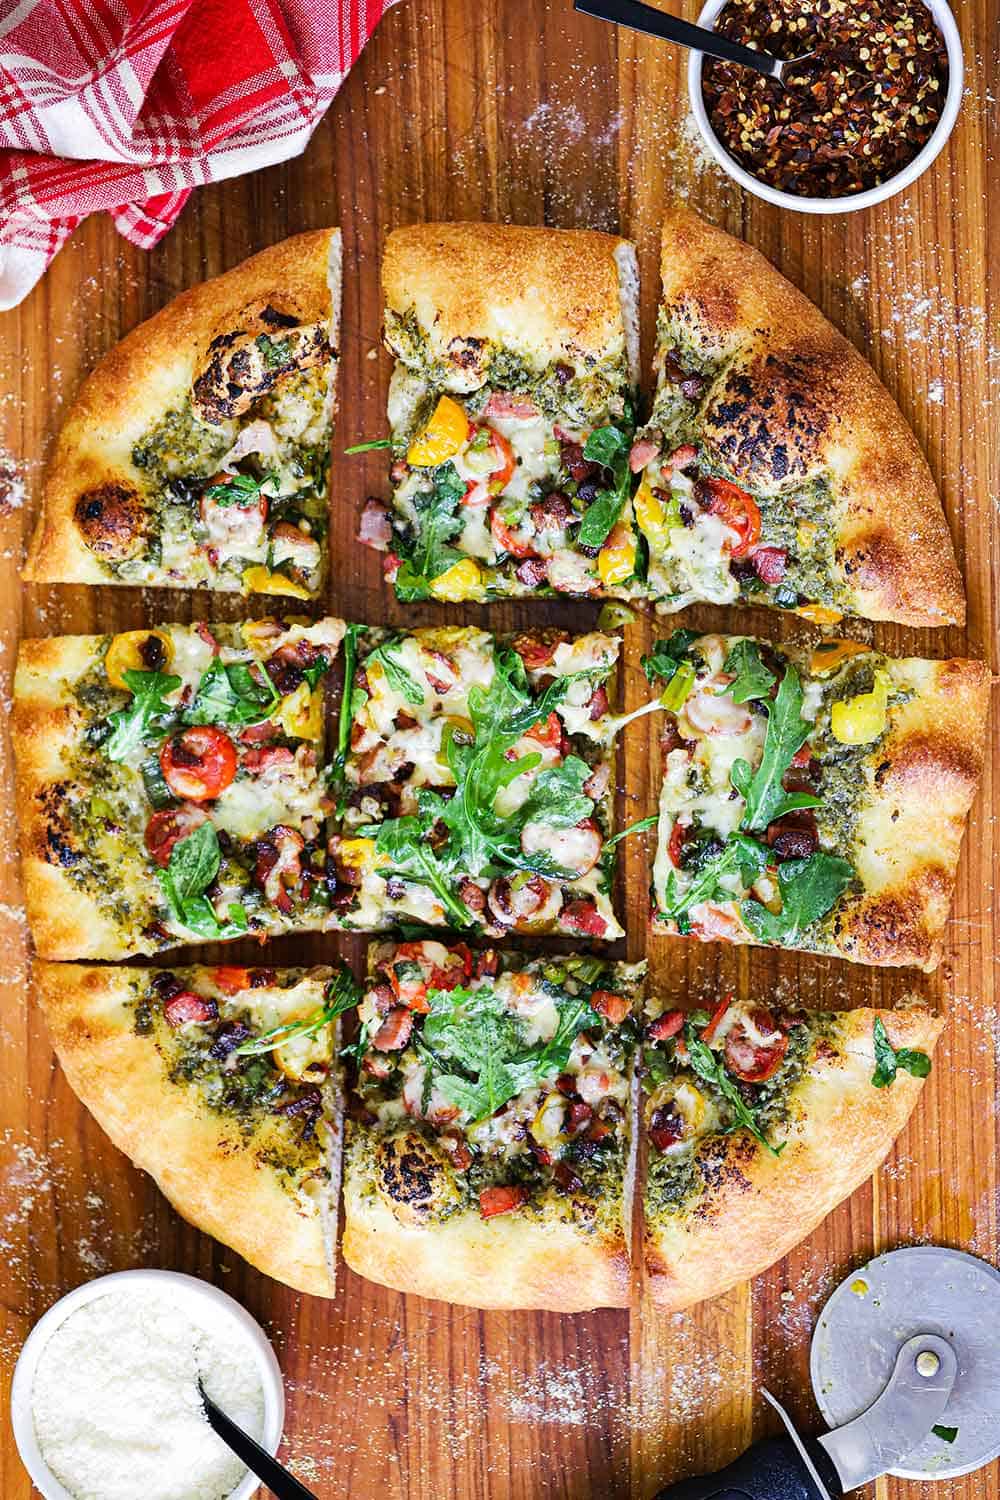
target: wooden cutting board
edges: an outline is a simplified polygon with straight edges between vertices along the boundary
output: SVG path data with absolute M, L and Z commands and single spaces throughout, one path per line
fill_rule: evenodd
M 969 591 L 969 631 L 852 627 L 891 652 L 995 657 L 1000 349 L 986 273 L 1000 237 L 988 234 L 987 193 L 998 177 L 985 148 L 994 0 L 968 0 L 958 10 L 970 75 L 961 118 L 949 148 L 916 188 L 869 213 L 826 219 L 784 214 L 742 194 L 699 152 L 686 106 L 683 61 L 672 49 L 573 15 L 567 0 L 407 0 L 388 14 L 302 159 L 196 192 L 162 246 L 148 255 L 125 243 L 101 216 L 84 223 L 26 303 L 0 318 L 0 445 L 8 455 L 0 601 L 5 701 L 19 635 L 119 629 L 192 616 L 234 617 L 240 606 L 178 593 L 20 585 L 16 571 L 36 508 L 42 464 L 80 379 L 119 337 L 187 286 L 298 230 L 341 223 L 345 242 L 344 332 L 338 446 L 382 433 L 388 361 L 379 344 L 378 261 L 389 229 L 420 218 L 499 219 L 620 231 L 638 242 L 643 275 L 644 366 L 648 368 L 655 317 L 658 227 L 664 205 L 676 194 L 767 254 L 872 361 L 918 432 L 943 493 Z M 273 1334 L 288 1384 L 288 1460 L 324 1500 L 479 1500 L 483 1497 L 650 1497 L 665 1480 L 725 1462 L 773 1423 L 758 1395 L 766 1383 L 807 1429 L 819 1420 L 808 1389 L 807 1349 L 816 1311 L 839 1278 L 881 1246 L 936 1240 L 997 1260 L 997 1139 L 994 776 L 989 766 L 965 846 L 946 960 L 935 976 L 869 971 L 836 962 L 659 940 L 648 945 L 653 982 L 684 1004 L 723 984 L 828 1007 L 892 1003 L 914 991 L 949 1012 L 950 1022 L 917 1115 L 882 1171 L 785 1260 L 755 1282 L 690 1313 L 665 1318 L 644 1305 L 585 1316 L 480 1313 L 390 1294 L 344 1270 L 336 1303 L 307 1300 L 250 1271 L 238 1258 L 181 1222 L 150 1182 L 112 1148 L 66 1086 L 33 1008 L 8 779 L 0 848 L 0 947 L 5 988 L 0 1025 L 0 1494 L 22 1500 L 31 1493 L 10 1437 L 6 1396 L 14 1358 L 31 1324 L 63 1292 L 98 1273 L 140 1265 L 173 1267 L 209 1278 L 241 1299 Z M 352 545 L 354 508 L 365 493 L 388 493 L 379 458 L 334 460 L 331 608 L 354 619 L 412 624 L 443 618 L 429 607 L 399 609 L 382 584 L 377 556 Z M 655 732 L 647 719 L 632 727 L 624 751 L 622 812 L 628 822 L 654 809 L 657 780 Z M 647 849 L 636 839 L 627 844 L 623 892 L 631 959 L 646 951 Z M 494 607 L 490 624 L 541 619 L 585 627 L 595 616 L 588 604 Z M 623 690 L 630 705 L 644 691 L 638 661 L 653 632 L 644 622 L 628 629 Z M 997 1465 L 935 1492 L 958 1500 L 998 1500 Z M 700 610 L 687 623 L 775 632 L 774 615 Z M 274 943 L 274 962 L 330 955 L 334 939 Z M 884 1479 L 866 1493 L 883 1497 L 926 1492 Z M 362 940 L 338 945 L 360 963 Z

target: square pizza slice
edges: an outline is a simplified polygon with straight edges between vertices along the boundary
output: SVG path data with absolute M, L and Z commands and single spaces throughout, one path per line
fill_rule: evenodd
M 339 926 L 372 930 L 403 921 L 481 930 L 488 935 L 562 933 L 602 940 L 623 935 L 612 906 L 614 855 L 608 844 L 612 813 L 614 719 L 608 707 L 620 642 L 616 636 L 594 633 L 574 638 L 553 629 L 500 638 L 473 627 L 444 627 L 411 631 L 352 630 L 345 653 L 352 690 L 344 698 L 342 815 L 330 847 L 336 884 L 331 921 Z
M 547 1308 L 565 1312 L 627 1304 L 633 1163 L 630 1133 L 632 1056 L 643 969 L 590 958 L 531 959 L 427 941 L 372 944 L 357 1048 L 357 1079 L 346 1132 L 344 1257 L 353 1270 L 396 1289 L 479 1307 Z
M 833 954 L 862 963 L 936 968 L 953 892 L 962 836 L 983 766 L 990 672 L 981 661 L 896 659 L 851 641 L 826 640 L 812 651 L 735 636 L 703 635 L 680 629 L 644 660 L 648 675 L 667 679 L 658 847 L 654 869 L 654 924 L 669 932 Z
M 321 769 L 324 684 L 346 628 L 335 618 L 309 623 L 267 618 L 236 625 L 168 625 L 121 634 L 24 640 L 14 683 L 13 741 L 17 759 L 17 802 L 28 919 L 38 953 L 49 958 L 120 958 L 196 940 L 214 940 L 322 926 L 329 909 L 324 879 L 326 817 L 330 806 Z
M 643 1190 L 644 1258 L 649 1291 L 656 1302 L 674 1311 L 725 1291 L 782 1258 L 879 1166 L 914 1108 L 943 1024 L 942 1018 L 916 1004 L 890 1011 L 809 1012 L 725 996 L 709 1011 L 667 1010 L 651 999 L 641 1059 L 642 1130 L 647 1158 Z
M 385 570 L 401 599 L 483 600 L 512 595 L 572 594 L 635 597 L 645 593 L 643 553 L 637 551 L 631 521 L 629 451 L 632 444 L 638 348 L 638 281 L 634 247 L 624 240 L 598 233 L 484 224 L 421 224 L 395 230 L 387 241 L 383 270 L 385 309 L 384 339 L 396 360 L 388 400 L 394 492 L 391 515 L 375 501 L 364 511 L 361 539 L 388 551 Z
M 30 580 L 191 587 L 313 598 L 321 592 L 327 564 L 329 455 L 338 354 L 341 278 L 341 231 L 325 229 L 287 239 L 218 277 L 188 290 L 135 330 L 105 357 L 85 382 L 65 421 L 46 479 L 42 509 L 25 572 Z
M 359 1001 L 358 985 L 344 968 L 187 967 L 175 969 L 40 963 L 33 970 L 37 992 L 61 1065 L 71 1086 L 117 1147 L 152 1176 L 179 1212 L 192 1224 L 230 1246 L 264 1273 L 312 1295 L 333 1296 L 335 1288 L 335 1254 L 342 1143 L 343 1088 L 339 1061 L 339 1015 Z

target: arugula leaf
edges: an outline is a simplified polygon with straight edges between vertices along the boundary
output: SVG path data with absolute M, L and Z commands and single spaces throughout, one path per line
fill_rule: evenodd
M 204 496 L 221 507 L 227 508 L 234 505 L 243 508 L 248 508 L 258 503 L 265 486 L 277 487 L 280 482 L 280 475 L 269 472 L 258 478 L 240 473 L 231 473 L 223 481 L 209 485 L 204 491 Z
M 653 814 L 639 820 L 605 840 L 601 852 L 606 852 L 615 847 L 619 842 L 632 835 L 653 828 L 658 824 L 659 814 Z
M 273 1050 L 298 1037 L 312 1037 L 343 1014 L 357 1006 L 362 998 L 362 992 L 353 975 L 346 965 L 342 965 L 333 980 L 328 984 L 323 1003 L 301 1020 L 278 1024 L 235 1048 L 236 1055 L 259 1055 Z
M 248 664 L 240 662 L 225 664 L 216 655 L 201 677 L 193 700 L 181 716 L 186 724 L 221 724 L 248 725 L 266 721 L 282 698 L 261 663 L 257 665 L 263 679 L 260 683 L 252 673 Z
M 830 911 L 854 877 L 854 868 L 845 860 L 820 850 L 805 858 L 786 860 L 778 866 L 777 879 L 783 907 L 776 915 L 752 898 L 741 903 L 741 916 L 746 924 L 762 941 L 777 945 L 787 945 L 793 942 L 814 923 Z
M 583 446 L 583 455 L 586 460 L 597 463 L 613 471 L 617 463 L 628 455 L 631 445 L 628 435 L 616 426 L 610 424 L 592 430 Z
M 217 876 L 221 860 L 221 854 L 217 833 L 213 825 L 206 820 L 173 846 L 167 867 L 158 873 L 164 896 L 175 921 L 197 935 L 210 939 L 230 938 L 246 932 L 248 924 L 243 906 L 234 903 L 228 907 L 228 923 L 221 923 L 205 893 Z
M 692 883 L 686 889 L 680 890 L 675 870 L 670 871 L 660 913 L 667 918 L 676 921 L 685 917 L 690 908 L 703 902 L 715 899 L 720 895 L 727 901 L 734 900 L 734 892 L 723 884 L 725 877 L 737 875 L 743 887 L 750 887 L 766 867 L 769 857 L 768 850 L 754 839 L 739 833 L 734 833 L 720 852 L 705 861 Z
M 578 530 L 577 541 L 582 546 L 600 548 L 618 520 L 628 498 L 632 480 L 628 459 L 630 440 L 627 434 L 612 424 L 592 430 L 583 448 L 583 456 L 590 461 L 598 463 L 612 474 L 612 487 L 600 489 L 584 513 Z
M 157 671 L 144 671 L 124 669 L 123 677 L 133 696 L 128 706 L 110 713 L 108 721 L 112 728 L 111 737 L 103 744 L 104 753 L 110 761 L 119 762 L 140 747 L 145 741 L 162 735 L 174 717 L 175 710 L 164 702 L 165 695 L 175 691 L 181 686 L 182 678 Z
M 378 872 L 385 876 L 396 875 L 404 879 L 408 878 L 427 886 L 437 895 L 450 919 L 461 928 L 475 925 L 475 919 L 466 906 L 452 893 L 449 878 L 452 871 L 449 863 L 440 859 L 427 839 L 436 819 L 422 809 L 422 815 L 409 815 L 388 820 L 380 824 L 366 826 L 359 830 L 360 836 L 374 838 L 376 852 L 388 861 Z M 438 798 L 443 808 L 445 800 Z
M 758 1121 L 756 1112 L 744 1099 L 721 1059 L 717 1057 L 712 1048 L 700 1038 L 696 1026 L 689 1020 L 685 1026 L 685 1038 L 690 1066 L 697 1076 L 720 1092 L 732 1109 L 733 1121 L 726 1129 L 726 1134 L 745 1128 L 771 1155 L 780 1156 L 785 1144 L 775 1146 L 770 1143 Z
M 390 688 L 412 706 L 421 706 L 425 700 L 425 694 L 423 689 L 394 653 L 398 650 L 398 642 L 389 641 L 375 648 L 366 658 L 366 664 L 376 660 L 383 668 Z
M 958 1427 L 951 1427 L 935 1424 L 931 1429 L 932 1434 L 944 1441 L 950 1444 L 956 1440 L 959 1431 Z
M 342 801 L 344 786 L 344 775 L 350 743 L 352 723 L 364 700 L 364 695 L 354 688 L 354 678 L 357 662 L 357 642 L 365 627 L 356 623 L 348 623 L 343 640 L 344 673 L 342 694 L 339 708 L 337 749 L 330 762 L 327 774 L 330 787 L 338 794 L 338 817 L 343 811 Z
M 766 700 L 776 680 L 775 675 L 763 664 L 756 643 L 746 638 L 738 640 L 729 653 L 725 662 L 725 673 L 734 675 L 735 680 L 724 690 L 738 705 L 753 700 Z
M 413 499 L 418 514 L 416 542 L 410 555 L 403 562 L 397 574 L 395 585 L 398 596 L 408 602 L 431 597 L 429 584 L 460 559 L 462 554 L 448 545 L 463 528 L 459 508 L 467 487 L 452 462 L 448 461 L 433 470 L 432 488 L 428 494 L 418 490 Z
M 875 1088 L 891 1087 L 900 1068 L 917 1078 L 927 1077 L 931 1070 L 931 1058 L 926 1054 L 917 1050 L 906 1048 L 895 1050 L 890 1042 L 881 1017 L 876 1017 L 873 1030 L 874 1053 L 876 1066 L 871 1082 Z
M 803 692 L 796 668 L 788 666 L 775 698 L 768 708 L 768 722 L 762 758 L 756 772 L 752 772 L 749 763 L 741 758 L 734 761 L 731 771 L 731 783 L 746 802 L 741 826 L 748 831 L 762 831 L 793 809 L 819 807 L 822 800 L 808 793 L 787 793 L 781 783 L 795 755 L 805 742 L 813 726 L 809 720 L 802 717 Z
M 685 628 L 681 628 L 673 632 L 669 639 L 656 642 L 651 653 L 640 658 L 640 663 L 649 682 L 652 683 L 658 676 L 668 681 L 673 677 L 678 667 L 685 658 L 691 643 L 698 638 L 698 632 Z
M 376 450 L 392 448 L 392 439 L 387 437 L 366 441 L 344 449 L 344 454 L 349 456 Z

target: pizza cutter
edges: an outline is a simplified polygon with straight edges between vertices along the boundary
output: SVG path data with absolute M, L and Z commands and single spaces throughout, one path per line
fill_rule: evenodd
M 667 1486 L 655 1500 L 833 1500 L 885 1473 L 906 1479 L 944 1480 L 968 1473 L 1000 1456 L 1000 1271 L 969 1254 L 941 1247 L 911 1247 L 888 1252 L 846 1278 L 827 1302 L 813 1335 L 810 1360 L 813 1389 L 822 1414 L 832 1430 L 814 1439 L 801 1437 L 779 1402 L 767 1390 L 763 1393 L 782 1418 L 788 1436 L 761 1440 L 723 1471 Z

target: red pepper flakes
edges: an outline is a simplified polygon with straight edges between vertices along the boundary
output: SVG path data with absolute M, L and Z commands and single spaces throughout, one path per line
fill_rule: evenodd
M 776 189 L 802 196 L 839 197 L 869 189 L 894 176 L 918 154 L 936 128 L 945 101 L 949 71 L 945 42 L 926 6 L 904 0 L 730 0 L 715 25 L 718 32 L 786 59 L 811 54 L 801 66 L 785 74 L 785 86 L 733 63 L 706 59 L 703 74 L 704 98 L 711 125 L 723 146 L 753 175 Z

